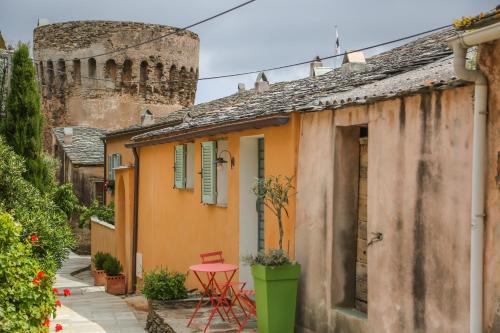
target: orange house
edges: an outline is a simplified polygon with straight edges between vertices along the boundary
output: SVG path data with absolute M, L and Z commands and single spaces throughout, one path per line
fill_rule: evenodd
M 226 261 L 240 265 L 240 280 L 251 282 L 249 267 L 242 262 L 242 257 L 264 249 L 277 247 L 278 239 L 276 219 L 270 212 L 257 204 L 256 196 L 250 190 L 256 179 L 271 175 L 295 176 L 299 119 L 297 114 L 263 119 L 245 123 L 234 123 L 220 128 L 184 132 L 180 135 L 144 137 L 131 145 L 137 152 L 140 163 L 139 171 L 137 249 L 138 257 L 142 257 L 142 270 L 146 272 L 161 266 L 177 271 L 187 272 L 189 266 L 200 261 L 199 253 L 222 250 Z M 290 204 L 290 215 L 285 222 L 286 227 L 284 243 L 290 254 L 294 255 L 294 241 L 295 203 L 293 198 Z M 187 288 L 198 287 L 193 276 L 188 276 Z

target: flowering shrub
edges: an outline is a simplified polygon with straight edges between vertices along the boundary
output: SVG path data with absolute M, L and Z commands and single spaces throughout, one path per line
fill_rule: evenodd
M 42 193 L 22 177 L 25 170 L 23 159 L 14 153 L 4 142 L 2 138 L 0 138 L 0 182 L 0 207 L 13 216 L 22 227 L 22 237 L 30 237 L 35 234 L 40 239 L 33 247 L 32 251 L 33 255 L 40 263 L 44 271 L 54 271 L 61 266 L 62 262 L 68 255 L 74 244 L 74 239 L 65 214 L 53 201 L 48 194 Z
M 0 328 L 0 332 L 47 332 L 47 327 L 43 325 L 48 321 L 50 316 L 55 314 L 56 299 L 52 289 L 54 274 L 42 270 L 38 261 L 32 257 L 32 247 L 30 237 L 21 237 L 22 227 L 16 224 L 10 215 L 0 211 Z

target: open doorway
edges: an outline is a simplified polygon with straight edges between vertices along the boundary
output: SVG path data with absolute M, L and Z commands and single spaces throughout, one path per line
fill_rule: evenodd
M 240 140 L 240 229 L 239 237 L 240 271 L 240 281 L 246 281 L 249 288 L 253 288 L 253 284 L 250 267 L 242 262 L 242 258 L 250 254 L 255 254 L 264 249 L 264 208 L 262 203 L 258 202 L 257 197 L 252 193 L 251 189 L 256 180 L 264 177 L 264 136 L 253 136 L 251 137 L 242 137 Z

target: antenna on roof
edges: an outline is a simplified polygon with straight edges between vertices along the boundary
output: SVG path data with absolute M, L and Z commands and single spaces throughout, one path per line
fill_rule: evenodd
M 339 56 L 338 55 L 340 54 L 340 43 L 338 31 L 338 27 L 339 26 L 335 25 L 335 34 L 336 38 L 335 43 L 335 55 Z M 333 68 L 336 68 L 337 66 L 337 57 L 334 58 L 334 63 Z

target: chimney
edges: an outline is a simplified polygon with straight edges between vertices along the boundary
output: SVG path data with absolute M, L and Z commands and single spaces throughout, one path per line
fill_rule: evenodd
M 238 93 L 244 92 L 246 90 L 245 85 L 244 83 L 238 83 Z
M 315 77 L 315 68 L 322 67 L 323 65 L 321 60 L 319 56 L 316 56 L 310 64 L 310 73 L 309 77 Z
M 153 125 L 155 122 L 153 113 L 148 109 L 147 109 L 142 113 L 141 118 L 141 126 L 146 126 Z
M 354 52 L 346 53 L 343 58 L 342 67 L 341 66 L 342 71 L 348 73 L 355 72 L 363 70 L 366 66 L 366 61 L 363 53 L 359 51 L 358 52 Z
M 258 74 L 255 84 L 255 91 L 258 93 L 260 93 L 268 90 L 269 88 L 269 82 L 264 72 L 262 72 Z
M 64 136 L 63 140 L 66 145 L 72 144 L 73 140 L 73 128 L 69 127 L 65 127 L 63 130 Z

